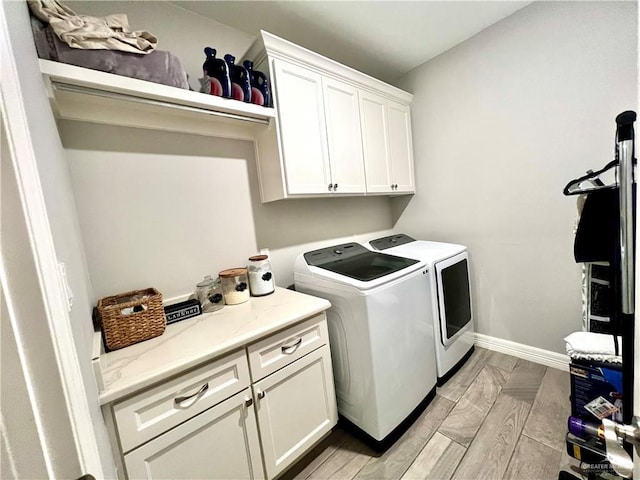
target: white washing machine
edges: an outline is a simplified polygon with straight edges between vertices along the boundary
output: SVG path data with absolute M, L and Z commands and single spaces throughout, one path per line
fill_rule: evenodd
M 454 244 L 416 240 L 404 234 L 398 234 L 369 241 L 368 246 L 373 250 L 415 259 L 426 263 L 428 271 L 428 281 L 427 294 L 431 299 L 431 314 L 435 327 L 435 345 L 438 385 L 444 384 L 464 363 L 473 352 L 474 332 L 467 251 L 465 246 Z
M 423 295 L 429 284 L 424 262 L 372 251 L 357 243 L 348 243 L 305 253 L 296 258 L 294 276 L 296 290 L 327 299 L 332 305 L 327 314 L 338 409 L 341 416 L 367 434 L 367 438 L 380 447 L 388 446 L 435 395 L 436 372 L 432 321 L 423 312 L 430 310 L 429 297 Z

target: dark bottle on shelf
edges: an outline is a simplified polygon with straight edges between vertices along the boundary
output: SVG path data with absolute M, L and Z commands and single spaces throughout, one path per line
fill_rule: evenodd
M 203 75 L 210 78 L 210 83 L 209 94 L 227 98 L 231 98 L 232 91 L 229 67 L 225 60 L 216 58 L 216 50 L 210 47 L 206 47 L 204 51 L 206 59 L 203 65 Z
M 248 103 L 251 103 L 251 87 L 248 72 L 245 66 L 235 65 L 235 57 L 227 53 L 224 58 L 228 65 L 231 81 L 231 86 L 232 98 Z
M 251 101 L 255 104 L 267 107 L 271 106 L 271 97 L 269 83 L 265 74 L 259 71 L 253 70 L 253 62 L 249 60 L 246 60 L 242 63 L 247 70 L 249 76 L 251 88 Z

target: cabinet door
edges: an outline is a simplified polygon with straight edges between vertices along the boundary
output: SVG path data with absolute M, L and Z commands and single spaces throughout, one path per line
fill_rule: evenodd
M 395 193 L 415 193 L 414 177 L 413 151 L 411 131 L 410 110 L 409 106 L 391 101 L 387 101 L 388 136 L 389 146 L 389 157 L 392 183 L 395 185 L 394 190 Z
M 362 131 L 362 136 L 367 192 L 374 193 L 383 193 L 392 192 L 392 185 L 391 172 L 389 166 L 389 149 L 387 131 L 387 111 L 385 98 L 366 91 L 360 91 L 360 104 Z
M 326 434 L 337 423 L 337 411 L 329 348 L 325 345 L 295 362 L 254 384 L 258 421 L 260 428 L 262 446 L 267 477 L 271 479 L 283 471 Z
M 277 89 L 275 93 L 280 132 L 280 138 L 288 195 L 329 193 L 328 186 L 331 182 L 327 145 L 321 76 L 314 72 L 275 58 L 273 64 Z
M 125 455 L 124 460 L 129 479 L 251 479 L 264 477 L 261 462 L 258 435 L 250 388 L 215 406 Z
M 325 112 L 328 146 L 331 175 L 335 193 L 362 193 L 366 192 L 363 153 L 362 148 L 358 90 L 354 87 L 342 82 L 329 78 L 323 78 Z

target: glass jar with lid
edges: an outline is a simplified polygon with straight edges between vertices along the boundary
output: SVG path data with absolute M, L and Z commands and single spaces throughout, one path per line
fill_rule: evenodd
M 227 305 L 233 305 L 243 303 L 249 300 L 250 294 L 247 273 L 247 268 L 240 267 L 229 269 L 219 272 L 219 276 L 221 280 L 224 300 Z
M 224 300 L 221 281 L 218 277 L 215 281 L 210 275 L 207 275 L 202 282 L 198 283 L 196 287 L 196 296 L 201 305 L 203 312 L 212 312 L 221 309 L 224 305 Z
M 270 294 L 274 292 L 274 281 L 270 262 L 267 255 L 257 255 L 249 258 L 248 273 L 250 292 L 252 296 L 262 296 Z

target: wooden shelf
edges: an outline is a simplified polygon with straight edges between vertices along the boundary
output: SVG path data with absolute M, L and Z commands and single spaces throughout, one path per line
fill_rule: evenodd
M 40 64 L 54 112 L 58 118 L 131 127 L 146 128 L 231 138 L 254 139 L 256 129 L 265 129 L 275 117 L 274 109 L 146 81 L 41 59 Z

